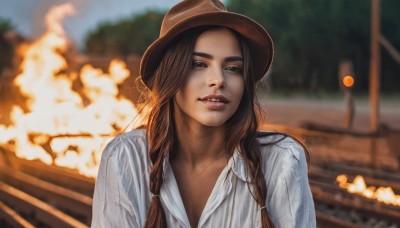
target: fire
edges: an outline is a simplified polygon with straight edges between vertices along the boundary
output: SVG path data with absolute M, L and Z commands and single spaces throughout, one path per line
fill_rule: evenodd
M 128 99 L 119 96 L 118 85 L 124 81 L 130 74 L 124 62 L 117 60 L 111 62 L 107 73 L 88 65 L 84 66 L 79 73 L 64 73 L 68 68 L 67 62 L 63 56 L 68 47 L 68 41 L 65 36 L 61 22 L 65 17 L 74 13 L 74 7 L 70 4 L 65 4 L 52 8 L 46 16 L 47 32 L 34 42 L 23 47 L 23 61 L 21 65 L 21 72 L 13 82 L 27 98 L 27 111 L 16 105 L 12 109 L 11 117 L 13 124 L 9 126 L 0 125 L 0 145 L 7 145 L 12 147 L 18 157 L 31 160 L 38 159 L 47 164 L 53 164 L 78 170 L 81 174 L 92 177 L 96 176 L 102 150 L 112 137 L 127 127 L 137 114 L 135 107 Z M 73 83 L 76 79 L 82 83 L 82 90 L 78 92 L 73 89 Z
M 371 186 L 367 187 L 363 177 L 359 175 L 355 177 L 353 183 L 348 183 L 348 179 L 346 175 L 339 175 L 336 180 L 341 188 L 347 189 L 348 192 L 361 195 L 367 198 L 377 200 L 377 201 L 396 206 L 400 206 L 400 195 L 396 195 L 391 187 L 382 187 L 376 188 L 375 186 Z

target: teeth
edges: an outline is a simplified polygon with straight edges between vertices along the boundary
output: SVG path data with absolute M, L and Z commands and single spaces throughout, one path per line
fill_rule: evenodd
M 220 102 L 221 100 L 220 99 L 212 98 L 207 100 L 209 101 L 216 102 Z

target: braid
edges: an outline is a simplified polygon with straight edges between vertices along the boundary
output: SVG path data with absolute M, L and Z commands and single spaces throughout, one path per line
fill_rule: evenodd
M 155 156 L 151 159 L 154 165 L 151 170 L 150 177 L 150 190 L 153 195 L 151 201 L 147 219 L 145 227 L 147 228 L 162 227 L 166 227 L 166 221 L 165 214 L 163 208 L 161 204 L 159 195 L 163 177 L 162 176 L 162 170 L 163 172 L 162 163 L 163 157 L 161 154 L 157 157 Z
M 240 144 L 241 151 L 244 156 L 246 164 L 250 174 L 250 180 L 254 190 L 249 189 L 251 193 L 258 204 L 260 209 L 261 219 L 262 228 L 270 228 L 274 226 L 268 215 L 268 209 L 266 205 L 267 188 L 263 172 L 261 170 L 261 166 L 262 158 L 259 144 L 257 140 L 257 125 L 255 121 L 252 121 L 249 127 L 249 132 L 244 139 Z M 253 119 L 254 120 L 255 116 L 254 115 Z
M 149 144 L 149 154 L 152 164 L 150 175 L 150 190 L 153 195 L 151 201 L 145 228 L 166 228 L 166 218 L 159 196 L 161 187 L 163 180 L 163 161 L 166 156 L 174 151 L 176 141 L 176 137 L 174 128 L 173 107 L 173 98 L 177 91 L 183 86 L 186 77 L 191 69 L 191 60 L 196 39 L 205 30 L 215 28 L 213 27 L 201 27 L 188 31 L 184 34 L 166 51 L 154 73 L 154 77 L 148 82 L 151 87 L 151 92 L 153 98 L 147 124 L 147 136 Z M 240 42 L 245 62 L 244 66 L 245 78 L 245 92 L 239 105 L 238 110 L 226 123 L 227 132 L 226 145 L 227 156 L 231 157 L 235 148 L 239 147 L 240 152 L 244 159 L 248 168 L 251 181 L 248 186 L 253 186 L 253 190 L 250 191 L 260 208 L 262 228 L 267 228 L 274 227 L 268 215 L 268 211 L 265 204 L 267 193 L 267 188 L 263 174 L 261 170 L 261 158 L 260 146 L 257 140 L 258 119 L 255 112 L 254 105 L 261 111 L 260 107 L 255 96 L 255 83 L 251 66 L 252 62 L 250 52 L 246 42 L 241 36 L 234 32 Z
M 264 176 L 261 170 L 261 163 L 262 159 L 260 150 L 260 146 L 257 141 L 255 135 L 253 135 L 244 141 L 246 145 L 250 145 L 250 148 L 247 148 L 243 154 L 245 155 L 245 159 L 251 178 L 254 189 L 253 191 L 250 191 L 253 195 L 254 198 L 258 204 L 260 208 L 261 219 L 261 223 L 263 228 L 269 228 L 274 226 L 268 215 L 268 209 L 266 205 L 267 188 Z M 252 193 L 254 190 L 254 194 Z
M 268 215 L 268 211 L 265 204 L 266 201 L 267 189 L 264 176 L 261 170 L 261 164 L 262 158 L 259 144 L 257 140 L 257 130 L 259 125 L 259 121 L 262 119 L 263 113 L 255 94 L 255 84 L 253 70 L 251 66 L 252 62 L 252 57 L 248 45 L 244 39 L 237 35 L 237 38 L 240 42 L 244 61 L 244 67 L 245 91 L 237 112 L 227 121 L 226 126 L 227 130 L 225 147 L 229 157 L 233 155 L 233 152 L 237 147 L 246 164 L 246 168 L 248 169 L 251 181 L 248 184 L 249 190 L 255 200 L 258 204 L 261 210 L 261 223 L 263 228 L 270 228 L 274 226 Z
M 149 155 L 153 165 L 152 166 L 150 174 L 150 190 L 153 196 L 152 197 L 145 227 L 150 228 L 158 227 L 159 228 L 166 227 L 166 220 L 164 210 L 159 198 L 161 186 L 163 181 L 163 161 L 166 153 L 172 149 L 173 145 L 173 124 L 169 121 L 160 122 L 160 121 L 164 114 L 168 114 L 172 111 L 170 109 L 171 103 L 166 103 L 166 104 L 159 106 L 152 111 L 149 116 L 149 125 L 148 137 L 150 144 Z M 167 115 L 167 119 L 171 119 L 171 115 Z M 161 124 L 154 124 L 159 123 Z

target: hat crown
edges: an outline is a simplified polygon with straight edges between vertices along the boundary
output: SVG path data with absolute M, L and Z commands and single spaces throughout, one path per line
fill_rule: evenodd
M 159 64 L 170 45 L 172 40 L 176 39 L 182 33 L 190 29 L 203 26 L 216 26 L 225 27 L 234 31 L 241 35 L 246 42 L 251 52 L 254 57 L 251 64 L 255 73 L 254 80 L 258 81 L 263 77 L 268 70 L 272 62 L 273 56 L 273 43 L 271 38 L 265 28 L 252 19 L 240 14 L 228 11 L 224 5 L 220 0 L 183 0 L 169 10 L 164 17 L 161 27 L 159 38 L 148 47 L 142 57 L 140 65 L 140 74 L 144 83 L 148 88 L 152 89 L 154 76 L 158 68 Z
M 189 18 L 194 16 L 212 12 L 227 12 L 226 7 L 220 1 L 216 0 L 183 0 L 168 11 L 163 20 L 160 31 L 160 38 L 169 32 L 168 31 L 181 21 L 184 21 Z

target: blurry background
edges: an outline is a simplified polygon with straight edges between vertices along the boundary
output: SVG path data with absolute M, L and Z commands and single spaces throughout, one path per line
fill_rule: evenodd
M 353 89 L 364 94 L 368 92 L 368 70 L 370 53 L 371 1 L 362 0 L 348 1 L 317 1 L 293 0 L 275 1 L 271 0 L 259 1 L 230 0 L 225 2 L 229 10 L 245 14 L 255 19 L 267 28 L 271 34 L 276 46 L 276 54 L 270 79 L 270 84 L 274 90 L 280 90 L 284 93 L 296 92 L 321 93 L 334 92 L 339 90 L 338 73 L 339 62 L 346 59 L 352 61 L 356 82 Z M 0 9 L 1 30 L 3 34 L 8 30 L 13 30 L 26 39 L 32 39 L 37 37 L 45 31 L 44 16 L 51 6 L 65 2 L 71 2 L 76 8 L 76 14 L 65 19 L 65 29 L 75 48 L 88 54 L 121 56 L 134 55 L 140 56 L 148 45 L 158 36 L 159 26 L 166 9 L 180 1 L 132 1 L 124 0 L 112 1 L 106 0 L 96 1 L 92 0 L 86 1 L 79 0 L 61 1 L 48 0 L 44 1 L 33 0 L 29 2 L 18 0 L 10 2 L 2 2 Z M 384 0 L 381 4 L 381 34 L 395 47 L 400 47 L 400 21 L 396 10 L 400 3 L 395 0 Z M 400 84 L 398 74 L 400 66 L 387 50 L 382 50 L 381 89 L 385 94 L 392 94 L 399 90 Z M 1 51 L 1 64 L 3 68 L 9 64 L 5 59 L 10 59 L 11 51 Z M 2 47 L 7 46 L 3 40 Z
M 24 219 L 35 226 L 65 223 L 74 226 L 89 225 L 92 189 L 102 149 L 111 138 L 125 129 L 136 117 L 140 95 L 135 82 L 141 55 L 158 36 L 160 25 L 166 10 L 179 1 L 93 0 L 17 0 L 0 2 L 0 226 L 17 226 L 19 220 L 8 211 L 15 211 Z M 245 14 L 261 23 L 270 32 L 275 44 L 275 58 L 271 69 L 258 88 L 259 99 L 266 113 L 263 129 L 286 132 L 300 139 L 308 147 L 310 156 L 310 182 L 316 204 L 319 227 L 399 227 L 400 215 L 400 52 L 400 1 L 396 0 L 262 0 L 224 0 L 228 10 Z M 44 211 L 28 197 L 33 197 L 55 207 Z M 64 218 L 59 218 L 50 212 L 58 210 L 66 214 Z M 27 198 L 21 198 L 19 190 L 28 194 Z M 9 168 L 14 169 L 14 175 L 9 175 Z M 371 32 L 373 23 L 379 27 Z M 362 182 L 357 176 L 362 175 Z

